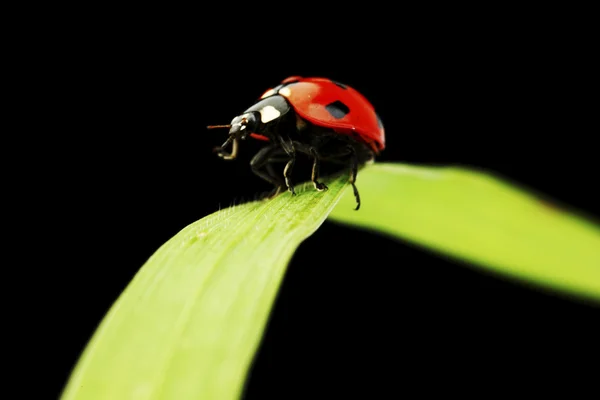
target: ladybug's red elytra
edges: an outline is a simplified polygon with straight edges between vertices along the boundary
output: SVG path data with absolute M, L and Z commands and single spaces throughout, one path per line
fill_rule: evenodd
M 266 91 L 254 104 L 226 125 L 214 125 L 207 128 L 226 128 L 230 129 L 228 138 L 223 145 L 215 149 L 218 155 L 225 160 L 231 160 L 237 157 L 239 141 L 249 137 L 265 141 L 266 145 L 253 158 L 250 163 L 253 173 L 275 186 L 274 195 L 278 194 L 285 187 L 295 195 L 291 175 L 297 153 L 304 153 L 313 159 L 312 175 L 311 179 L 315 188 L 320 191 L 327 189 L 326 185 L 318 181 L 319 167 L 322 161 L 346 164 L 351 170 L 350 180 L 357 203 L 356 211 L 360 208 L 360 197 L 355 184 L 359 165 L 373 160 L 385 147 L 384 127 L 373 106 L 364 96 L 349 86 L 326 78 L 293 76 L 283 80 L 279 85 Z M 272 162 L 286 162 L 282 177 L 273 171 Z M 226 153 L 225 148 L 231 144 L 231 153 Z

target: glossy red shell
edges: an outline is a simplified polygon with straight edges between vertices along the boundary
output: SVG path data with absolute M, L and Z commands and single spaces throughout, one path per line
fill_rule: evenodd
M 360 93 L 347 85 L 343 85 L 326 78 L 305 78 L 294 76 L 281 81 L 285 86 L 276 88 L 279 94 L 285 97 L 299 116 L 316 125 L 330 128 L 339 133 L 352 136 L 368 145 L 377 153 L 385 148 L 385 134 L 383 125 L 371 103 Z M 262 96 L 276 93 L 271 89 Z M 328 111 L 332 106 L 335 112 Z

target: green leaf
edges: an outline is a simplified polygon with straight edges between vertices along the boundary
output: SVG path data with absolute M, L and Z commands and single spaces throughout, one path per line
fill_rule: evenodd
M 221 399 L 239 399 L 251 361 L 258 346 L 287 264 L 298 245 L 320 226 L 339 199 L 348 177 L 340 177 L 329 183 L 329 191 L 317 192 L 311 187 L 297 189 L 298 195 L 293 198 L 288 192 L 270 201 L 253 202 L 222 210 L 188 226 L 163 245 L 143 266 L 103 320 L 78 362 L 63 393 L 62 399 Z
M 464 168 L 448 167 L 426 167 L 376 163 L 361 170 L 357 182 L 362 196 L 362 206 L 359 213 L 351 210 L 354 199 L 349 190 L 330 215 L 330 220 L 376 231 L 421 245 L 438 252 L 471 262 L 486 269 L 550 288 L 591 299 L 600 299 L 600 225 L 585 219 L 513 184 L 488 174 Z M 398 266 L 402 265 L 402 260 L 398 260 Z
M 372 164 L 360 170 L 358 183 L 362 198 L 362 208 L 356 213 L 352 190 L 345 190 L 347 177 L 341 176 L 329 183 L 329 191 L 317 192 L 309 185 L 303 185 L 293 199 L 288 192 L 270 201 L 253 202 L 222 210 L 188 226 L 163 245 L 144 265 L 105 317 L 79 360 L 63 393 L 62 399 L 236 399 L 240 397 L 251 361 L 258 346 L 287 264 L 298 245 L 321 225 L 329 213 L 330 220 L 387 234 L 504 274 L 570 293 L 600 299 L 600 227 L 527 191 L 487 174 L 460 168 L 433 168 L 391 164 Z

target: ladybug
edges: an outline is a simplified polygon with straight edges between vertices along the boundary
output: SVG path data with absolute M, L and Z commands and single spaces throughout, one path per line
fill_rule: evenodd
M 373 106 L 363 95 L 349 86 L 327 78 L 291 76 L 285 79 L 278 85 L 264 92 L 256 102 L 226 125 L 212 125 L 207 128 L 229 128 L 229 136 L 222 146 L 215 148 L 217 155 L 226 160 L 232 160 L 237 157 L 239 141 L 249 138 L 265 141 L 266 145 L 253 157 L 250 163 L 253 173 L 275 186 L 273 197 L 286 188 L 295 195 L 291 177 L 297 154 L 302 153 L 312 158 L 312 183 L 317 191 L 327 190 L 327 186 L 319 181 L 319 168 L 322 161 L 345 165 L 350 171 L 350 178 L 357 204 L 356 210 L 360 209 L 360 197 L 355 184 L 359 165 L 372 161 L 385 147 L 384 127 Z M 274 172 L 272 163 L 286 162 L 282 176 Z M 224 149 L 231 144 L 231 153 Z

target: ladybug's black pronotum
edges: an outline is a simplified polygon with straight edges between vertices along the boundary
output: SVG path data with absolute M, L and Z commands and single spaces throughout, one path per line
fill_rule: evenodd
M 295 194 L 291 178 L 297 152 L 306 154 L 313 159 L 312 175 L 311 180 L 318 191 L 327 189 L 326 185 L 318 181 L 320 161 L 324 161 L 347 165 L 350 170 L 350 177 L 357 203 L 356 211 L 360 206 L 360 197 L 355 184 L 359 165 L 373 160 L 385 147 L 384 127 L 371 103 L 360 93 L 347 85 L 325 78 L 305 78 L 294 76 L 284 80 L 277 86 L 266 91 L 255 104 L 233 119 L 230 124 L 209 126 L 208 128 L 229 128 L 229 136 L 223 145 L 215 149 L 218 155 L 225 160 L 235 159 L 238 151 L 239 141 L 250 137 L 268 142 L 255 156 L 250 163 L 253 173 L 275 186 L 274 196 L 286 187 L 291 193 Z M 282 176 L 273 170 L 273 162 L 286 162 Z M 231 144 L 231 152 L 227 153 L 225 148 Z

